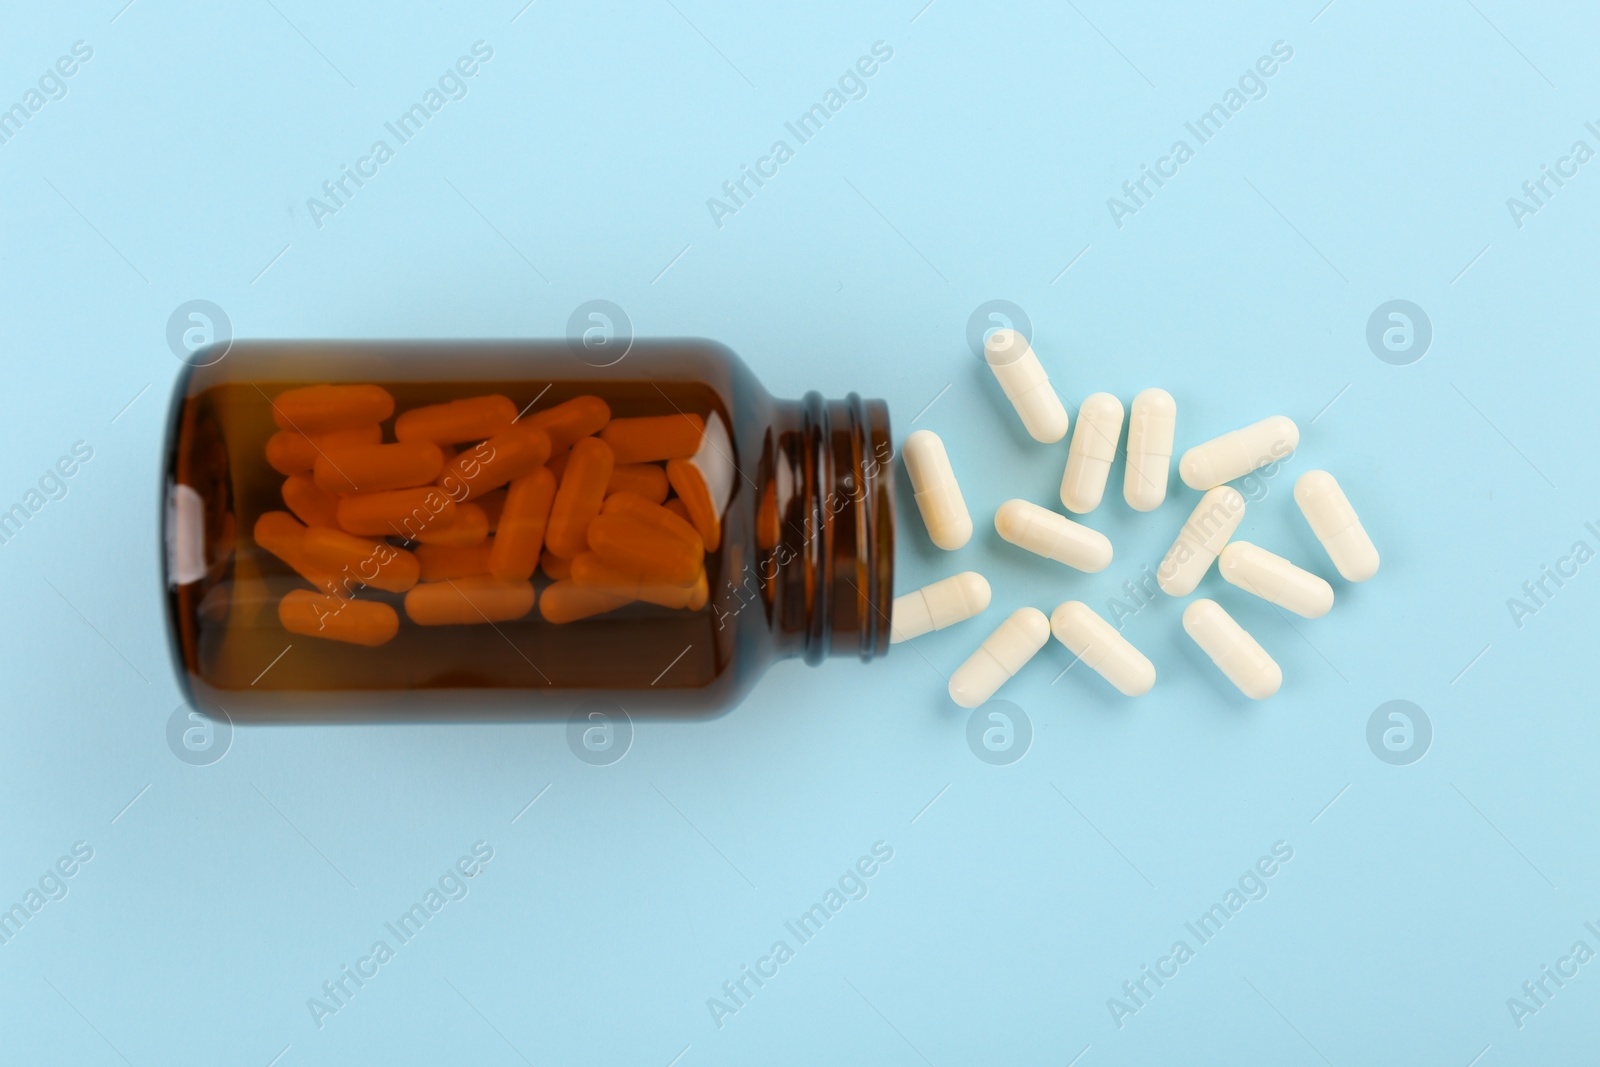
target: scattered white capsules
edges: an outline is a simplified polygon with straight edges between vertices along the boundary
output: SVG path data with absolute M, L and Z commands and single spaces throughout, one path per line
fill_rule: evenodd
M 1326 580 L 1299 567 L 1288 560 L 1250 542 L 1232 541 L 1223 548 L 1218 561 L 1219 572 L 1224 579 L 1236 587 L 1306 618 L 1320 618 L 1333 607 L 1334 591 Z
M 1367 581 L 1379 570 L 1379 554 L 1338 482 L 1325 470 L 1313 470 L 1305 473 L 1295 482 L 1294 497 L 1309 524 L 1343 578 L 1352 582 Z
M 1096 573 L 1106 568 L 1113 559 L 1113 546 L 1105 535 L 1048 509 L 1019 498 L 1014 498 L 1001 505 L 995 516 L 995 528 L 1003 539 L 1030 552 L 1088 573 Z
M 1176 421 L 1176 404 L 1170 393 L 1157 387 L 1143 390 L 1133 399 L 1129 414 L 1126 463 L 1124 482 L 1124 497 L 1129 506 L 1144 513 L 1153 510 L 1163 502 L 1167 493 Z
M 1017 673 L 1047 642 L 1051 634 L 1049 621 L 1041 611 L 1032 607 L 1022 607 L 1007 618 L 951 676 L 948 693 L 955 703 L 965 708 L 974 708 L 988 701 L 1000 687 Z
M 1059 605 L 1050 617 L 1050 631 L 1058 641 L 1125 695 L 1138 696 L 1148 692 L 1154 686 L 1156 676 L 1154 665 L 1110 624 L 1081 601 L 1068 601 Z
M 1059 496 L 1067 510 L 1080 514 L 1093 511 L 1101 502 L 1112 462 L 1115 458 L 1124 412 L 1122 403 L 1110 393 L 1099 392 L 1086 397 L 1079 409 L 1077 426 L 1073 432 Z
M 1065 436 L 1069 427 L 1069 417 L 1059 397 L 1050 384 L 1046 373 L 1026 338 L 1015 329 L 997 329 L 987 337 L 984 344 L 985 359 L 1028 432 L 1036 441 L 1052 444 Z
M 1234 685 L 1247 697 L 1258 700 L 1267 698 L 1277 693 L 1282 681 L 1281 668 L 1252 636 L 1246 631 L 1215 601 L 1203 598 L 1190 602 L 1181 617 L 1185 631 Z
M 1184 483 L 1192 489 L 1205 490 L 1218 486 L 1287 456 L 1299 445 L 1299 432 L 1295 423 L 1286 416 L 1272 416 L 1246 427 L 1227 433 L 1187 450 L 1180 459 L 1179 470 Z
M 1219 486 L 1206 492 L 1184 524 L 1157 571 L 1157 584 L 1169 596 L 1180 597 L 1192 593 L 1242 521 L 1246 506 L 1243 496 L 1229 486 Z
M 909 435 L 901 449 L 916 502 L 932 541 L 940 549 L 953 550 L 964 546 L 971 537 L 973 525 L 942 440 L 933 431 L 919 430 Z
M 965 571 L 895 598 L 891 608 L 891 644 L 902 642 L 974 617 L 987 609 L 991 600 L 991 586 L 983 576 L 973 571 Z

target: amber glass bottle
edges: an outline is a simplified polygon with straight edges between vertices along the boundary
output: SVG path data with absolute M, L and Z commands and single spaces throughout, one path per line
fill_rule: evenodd
M 177 671 L 194 705 L 246 720 L 559 717 L 600 696 L 637 715 L 709 716 L 734 706 L 775 657 L 879 656 L 888 648 L 893 562 L 892 445 L 883 401 L 771 398 L 734 353 L 709 341 L 635 341 L 622 358 L 598 367 L 567 342 L 236 342 L 223 353 L 202 353 L 177 384 L 164 461 L 165 592 Z

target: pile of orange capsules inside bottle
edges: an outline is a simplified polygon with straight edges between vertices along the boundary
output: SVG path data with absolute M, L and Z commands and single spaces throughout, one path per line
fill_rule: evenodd
M 308 584 L 281 597 L 278 618 L 291 633 L 372 647 L 393 640 L 402 625 L 484 625 L 523 618 L 537 608 L 543 619 L 555 625 L 605 613 L 638 601 L 693 612 L 705 606 L 709 592 L 703 557 L 718 547 L 722 532 L 704 476 L 690 460 L 701 447 L 705 423 L 694 413 L 615 419 L 603 398 L 586 394 L 540 410 L 520 411 L 506 395 L 488 395 L 411 408 L 393 418 L 393 441 L 385 441 L 382 427 L 397 407 L 390 392 L 373 384 L 289 388 L 270 399 L 277 430 L 266 442 L 266 462 L 284 476 L 283 508 L 262 514 L 253 529 L 256 543 L 288 564 Z M 354 595 L 363 586 L 404 596 L 399 605 Z M 538 593 L 533 580 L 539 570 L 551 581 Z

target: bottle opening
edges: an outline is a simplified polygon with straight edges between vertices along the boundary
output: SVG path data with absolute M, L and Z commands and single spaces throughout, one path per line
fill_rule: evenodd
M 824 474 L 818 485 L 826 489 L 820 502 L 832 523 L 824 522 L 821 587 L 826 601 L 815 611 L 813 650 L 807 653 L 811 663 L 827 655 L 857 655 L 866 660 L 885 653 L 889 644 L 894 542 L 893 517 L 893 453 L 886 405 L 881 401 L 865 401 L 854 392 L 841 401 L 824 401 L 813 393 L 806 400 L 817 423 L 819 456 Z

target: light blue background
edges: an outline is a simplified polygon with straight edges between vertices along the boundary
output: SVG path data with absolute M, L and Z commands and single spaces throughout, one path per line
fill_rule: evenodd
M 78 840 L 95 856 L 0 952 L 0 1059 L 63 1064 L 633 1063 L 1488 1064 L 1574 1062 L 1594 1049 L 1600 962 L 1591 962 L 1519 1030 L 1505 1003 L 1600 923 L 1593 656 L 1600 564 L 1590 564 L 1518 629 L 1505 602 L 1597 525 L 1594 293 L 1600 162 L 1590 163 L 1519 229 L 1505 203 L 1600 119 L 1593 12 L 1492 0 L 1212 5 L 813 3 L 777 11 L 710 0 L 433 4 L 107 1 L 8 6 L 0 17 L 0 106 L 9 106 L 80 39 L 95 55 L 0 152 L 1 506 L 10 507 L 79 439 L 95 456 L 0 552 L 5 738 L 0 747 L 0 899 L 15 902 Z M 156 571 L 158 449 L 177 362 L 164 339 L 172 309 L 195 297 L 217 302 L 245 337 L 557 337 L 581 301 L 616 300 L 642 335 L 710 335 L 739 351 L 776 396 L 855 391 L 889 400 L 898 442 L 914 421 L 945 436 L 979 531 L 959 553 L 930 547 L 901 486 L 900 591 L 972 567 L 995 584 L 989 613 L 871 663 L 779 664 L 735 713 L 705 725 L 641 723 L 626 759 L 597 769 L 575 759 L 558 724 L 239 729 L 216 765 L 180 763 L 164 738 L 175 705 Z M 1300 422 L 1303 446 L 1253 497 L 1241 534 L 1332 575 L 1291 501 L 1292 478 L 1318 465 L 1339 475 L 1384 554 L 1383 571 L 1316 622 L 1287 619 L 1210 577 L 1205 584 L 1283 664 L 1283 693 L 1262 705 L 1242 700 L 1180 632 L 1181 603 L 1163 597 L 1126 626 L 1161 672 L 1152 695 L 1119 697 L 1054 642 L 1002 693 L 1032 720 L 1032 750 L 1010 767 L 976 760 L 944 677 L 1016 605 L 1105 600 L 1158 559 L 1196 496 L 1179 485 L 1154 515 L 1133 514 L 1113 491 L 1088 521 L 1117 544 L 1111 569 L 1089 577 L 1022 555 L 992 534 L 992 509 L 1013 494 L 1053 505 L 1065 448 L 1031 443 L 963 339 L 969 314 L 994 297 L 1026 308 L 1037 347 L 1066 398 L 1162 385 L 1179 399 L 1179 448 L 1275 412 Z M 495 49 L 479 76 L 320 230 L 305 205 L 479 39 Z M 1145 207 L 1116 227 L 1106 203 L 1280 39 L 1294 57 Z M 479 840 L 495 859 L 320 1030 L 306 1005 Z M 734 216 L 715 226 L 705 204 L 880 39 L 894 58 Z M 706 1005 L 878 840 L 895 858 L 721 1029 Z M 1279 840 L 1295 851 L 1268 886 L 1119 1030 L 1106 1005 Z M 1367 316 L 1393 297 L 1422 305 L 1436 334 L 1421 362 L 1392 367 L 1367 348 Z M 1367 717 L 1391 698 L 1417 702 L 1436 732 L 1421 762 L 1391 767 L 1367 748 Z

